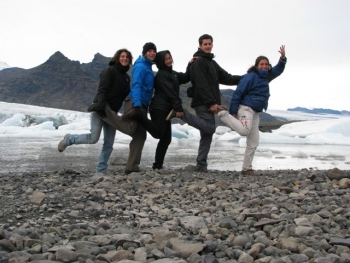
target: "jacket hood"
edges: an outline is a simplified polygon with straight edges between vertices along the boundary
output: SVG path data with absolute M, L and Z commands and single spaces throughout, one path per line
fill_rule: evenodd
M 140 63 L 150 65 L 154 64 L 153 63 L 150 59 L 143 56 L 139 56 L 136 60 L 134 64 L 135 65 Z
M 172 67 L 170 67 L 166 66 L 165 61 L 165 56 L 167 53 L 171 55 L 171 54 L 169 50 L 163 50 L 165 51 L 161 51 L 157 53 L 155 61 L 156 63 L 157 68 L 160 69 L 164 69 L 168 70 L 170 69 L 171 71 Z
M 209 59 L 213 59 L 214 58 L 214 54 L 212 53 L 205 53 L 202 49 L 198 48 L 197 52 L 195 52 L 193 56 L 196 57 L 201 56 L 199 57 L 204 57 Z

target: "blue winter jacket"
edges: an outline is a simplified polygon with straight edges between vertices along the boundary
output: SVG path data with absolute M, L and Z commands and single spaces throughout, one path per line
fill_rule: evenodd
M 247 106 L 251 108 L 256 112 L 260 112 L 267 109 L 268 105 L 268 101 L 270 96 L 269 89 L 269 82 L 271 81 L 283 73 L 287 59 L 284 60 L 280 59 L 276 66 L 272 67 L 272 70 L 266 71 L 260 70 L 248 73 L 242 76 L 241 80 L 238 84 L 237 88 L 234 92 L 232 98 L 229 111 L 230 114 L 237 114 L 238 110 L 240 104 Z
M 130 93 L 127 96 L 127 98 L 132 98 L 133 106 L 137 107 L 143 106 L 147 108 L 151 100 L 153 94 L 154 82 L 154 74 L 152 70 L 152 62 L 150 59 L 140 56 L 135 62 L 132 71 L 132 84 Z

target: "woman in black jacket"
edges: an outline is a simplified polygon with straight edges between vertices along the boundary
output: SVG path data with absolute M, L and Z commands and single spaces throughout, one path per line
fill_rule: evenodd
M 105 108 L 109 108 L 116 112 L 118 112 L 121 107 L 123 102 L 130 90 L 130 78 L 127 72 L 132 62 L 132 54 L 126 49 L 121 49 L 117 51 L 109 64 L 109 67 L 103 70 L 100 75 L 100 81 L 97 93 L 93 100 L 93 104 L 89 108 L 91 112 L 91 129 L 89 134 L 66 134 L 62 140 L 58 143 L 58 151 L 63 152 L 66 148 L 68 146 L 75 144 L 94 144 L 98 142 L 103 127 L 104 135 L 104 141 L 96 170 L 96 173 L 107 174 L 108 160 L 113 150 L 113 146 L 116 132 L 116 129 L 109 125 L 102 119 L 106 117 Z
M 155 87 L 154 94 L 149 109 L 151 120 L 144 118 L 139 119 L 138 122 L 155 138 L 160 139 L 158 143 L 155 155 L 155 161 L 153 164 L 153 169 L 162 169 L 165 156 L 169 145 L 172 139 L 172 133 L 169 113 L 176 112 L 176 117 L 179 118 L 183 117 L 182 101 L 179 95 L 180 84 L 188 83 L 190 79 L 188 72 L 184 73 L 179 73 L 173 70 L 172 71 L 173 60 L 170 51 L 166 50 L 157 53 L 156 60 L 156 65 L 159 70 L 155 77 Z

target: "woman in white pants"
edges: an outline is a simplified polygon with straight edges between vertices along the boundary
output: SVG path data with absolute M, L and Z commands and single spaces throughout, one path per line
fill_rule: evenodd
M 271 66 L 267 57 L 263 56 L 259 56 L 256 60 L 254 66 L 250 67 L 245 75 L 241 79 L 236 89 L 233 94 L 229 111 L 223 110 L 218 111 L 218 115 L 223 122 L 229 127 L 234 130 L 239 134 L 243 136 L 247 136 L 247 144 L 244 157 L 242 169 L 241 173 L 244 175 L 259 175 L 252 168 L 252 163 L 256 149 L 259 144 L 259 113 L 267 109 L 270 94 L 269 89 L 269 82 L 271 81 L 283 73 L 287 60 L 285 56 L 285 46 L 281 45 L 279 52 L 281 55 L 279 60 L 276 66 L 272 67 Z

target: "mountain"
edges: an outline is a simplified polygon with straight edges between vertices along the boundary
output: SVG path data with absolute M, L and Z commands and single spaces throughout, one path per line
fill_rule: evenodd
M 328 114 L 345 115 L 350 115 L 350 112 L 345 110 L 339 111 L 330 109 L 316 108 L 312 108 L 312 109 L 300 107 L 295 107 L 297 108 L 288 108 L 287 111 L 296 111 L 308 113 L 317 114 Z
M 51 56 L 46 62 L 34 68 L 28 70 L 16 68 L 11 68 L 0 71 L 0 99 L 1 101 L 27 104 L 41 106 L 81 111 L 86 110 L 96 92 L 98 85 L 98 80 L 101 70 L 107 66 L 110 59 L 97 53 L 91 63 L 81 64 L 79 62 L 70 60 L 58 51 Z
M 0 71 L 6 68 L 10 68 L 12 66 L 10 66 L 5 62 L 0 61 Z
M 90 63 L 81 63 L 78 61 L 73 61 L 64 56 L 61 52 L 57 51 L 44 63 L 34 68 L 29 69 L 13 68 L 6 68 L 0 71 L 0 101 L 26 104 L 47 107 L 80 111 L 86 111 L 96 93 L 98 86 L 100 73 L 108 64 L 111 58 L 105 57 L 98 53 L 94 57 Z M 187 89 L 191 84 L 181 85 L 180 96 L 183 101 L 183 106 L 188 109 L 194 114 L 194 110 L 190 107 L 191 102 L 191 98 L 187 97 Z M 222 104 L 229 107 L 233 91 L 232 89 L 221 90 L 222 96 Z M 263 112 L 260 117 L 262 122 L 280 122 L 281 120 Z M 222 124 L 218 118 L 218 123 Z
M 80 66 L 82 70 L 97 82 L 99 82 L 99 76 L 102 70 L 107 67 L 111 59 L 112 58 L 102 56 L 101 54 L 97 53 L 94 57 L 91 63 L 84 63 Z

